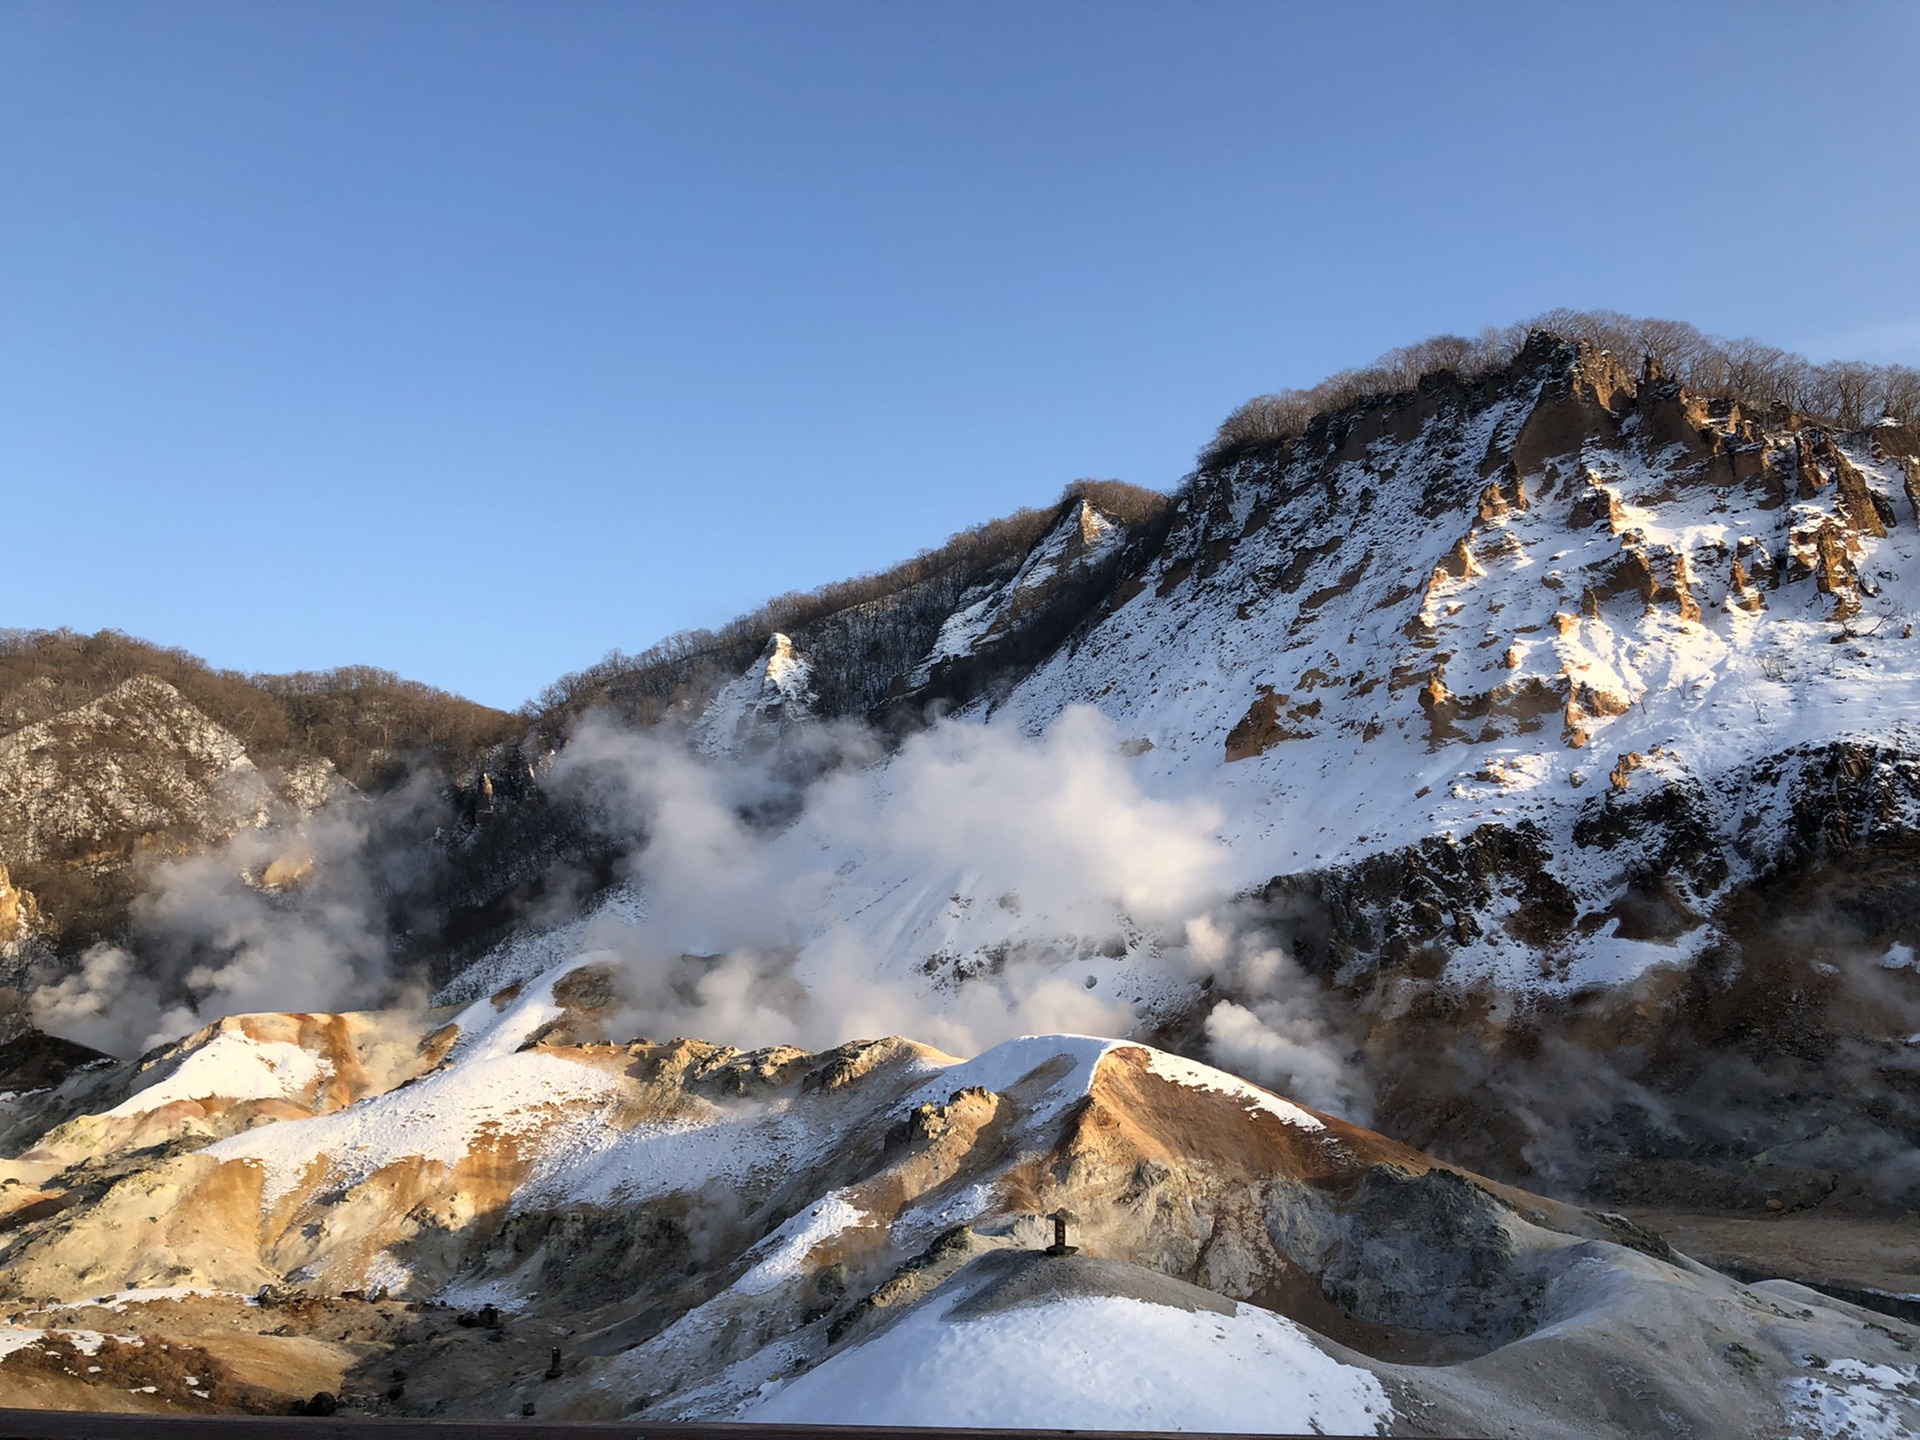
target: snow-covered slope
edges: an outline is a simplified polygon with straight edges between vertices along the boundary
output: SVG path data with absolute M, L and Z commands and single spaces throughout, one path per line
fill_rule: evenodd
M 796 926 L 796 975 L 819 994 L 849 966 L 933 1014 L 965 1017 L 985 990 L 1037 1006 L 1043 971 L 1087 992 L 1075 1023 L 1172 1041 L 1296 1087 L 1350 1059 L 1314 1093 L 1370 1112 L 1396 1132 L 1513 1176 L 1660 1203 L 1751 1205 L 1838 1190 L 1908 1209 L 1920 1193 L 1915 1111 L 1903 1085 L 1920 1019 L 1920 887 L 1911 862 L 1920 854 L 1920 435 L 1895 425 L 1848 433 L 1698 395 L 1591 348 L 1538 334 L 1507 369 L 1469 383 L 1444 375 L 1317 420 L 1303 435 L 1194 475 L 1161 531 L 1126 537 L 1087 506 L 1061 520 L 1013 580 L 961 600 L 898 699 L 957 699 L 961 720 L 1028 741 L 1042 765 L 985 767 L 1013 821 L 963 855 L 880 842 L 831 806 L 815 806 L 779 842 L 782 874 L 818 869 L 828 898 Z M 1240 903 L 1203 902 L 1191 884 L 1127 885 L 1124 856 L 1150 842 L 1099 845 L 1123 810 L 1205 850 L 1206 885 Z M 993 742 L 915 738 L 868 781 L 875 816 L 909 809 L 933 748 L 978 758 Z M 1044 638 L 1019 628 L 1021 585 L 1060 574 L 1086 556 L 1070 629 Z M 1114 881 L 1061 887 L 1018 834 L 1021 826 Z M 964 785 L 945 792 L 953 830 L 972 823 Z M 1089 753 L 1090 787 L 1053 779 Z M 1082 805 L 1088 788 L 1125 796 L 1125 807 Z M 1049 830 L 1046 812 L 1094 818 Z
M 90 704 L 0 736 L 0 851 L 15 867 L 77 843 L 111 844 L 124 832 L 139 833 L 177 828 L 192 834 L 221 836 L 240 824 L 261 821 L 274 793 L 246 755 L 243 742 L 187 703 L 172 686 L 148 676 L 135 676 Z
M 915 688 L 930 685 L 937 673 L 961 661 L 974 661 L 991 652 L 1018 631 L 1021 621 L 1043 607 L 1063 588 L 1094 573 L 1118 552 L 1126 539 L 1126 528 L 1099 510 L 1090 500 L 1081 499 L 1030 552 L 1010 580 L 968 593 L 942 626 L 933 646 L 911 679 Z
M 1775 756 L 1849 739 L 1911 751 L 1920 681 L 1920 517 L 1914 497 L 1920 461 L 1891 451 L 1893 431 L 1851 437 L 1780 427 L 1623 372 L 1610 357 L 1543 340 L 1486 388 L 1438 384 L 1413 399 L 1370 406 L 1272 456 L 1245 459 L 1193 487 L 1165 547 L 1109 612 L 990 711 L 1035 730 L 1074 704 L 1092 704 L 1153 747 L 1137 762 L 1146 775 L 1201 783 L 1220 801 L 1244 881 L 1344 866 L 1434 837 L 1463 837 L 1488 824 L 1538 833 L 1547 872 L 1586 912 L 1613 900 L 1620 857 L 1575 836 L 1578 819 L 1662 785 L 1690 785 L 1712 796 L 1711 820 L 1752 847 L 1745 875 L 1768 860 L 1766 826 L 1782 797 L 1755 771 Z M 1509 988 L 1573 990 L 1621 980 L 1675 952 L 1607 925 L 1531 944 L 1490 925 L 1448 959 L 1457 978 L 1487 975 Z M 1680 875 L 1684 904 L 1710 907 L 1715 888 Z

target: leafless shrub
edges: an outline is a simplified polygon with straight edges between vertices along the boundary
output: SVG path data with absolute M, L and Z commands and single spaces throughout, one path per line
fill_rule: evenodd
M 1173 501 L 1170 495 L 1117 481 L 1086 478 L 1070 482 L 1063 491 L 1058 505 L 1063 506 L 1084 499 L 1091 502 L 1096 508 L 1131 528 L 1140 528 L 1153 524 L 1166 514 Z
M 1888 365 L 1883 372 L 1881 403 L 1886 414 L 1902 420 L 1909 425 L 1920 425 L 1920 369 L 1902 365 Z
M 1369 366 L 1337 373 L 1309 389 L 1284 391 L 1252 398 L 1229 415 L 1199 458 L 1203 467 L 1221 465 L 1244 452 L 1298 437 L 1317 418 L 1359 402 L 1413 391 L 1429 376 L 1446 374 L 1462 378 L 1476 377 L 1508 364 L 1526 340 L 1527 326 L 1486 329 L 1477 339 L 1446 334 L 1391 351 Z

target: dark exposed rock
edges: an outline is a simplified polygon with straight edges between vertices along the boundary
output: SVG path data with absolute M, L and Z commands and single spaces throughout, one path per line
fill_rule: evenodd
M 1447 946 L 1475 940 L 1489 924 L 1499 923 L 1530 944 L 1548 950 L 1569 932 L 1579 910 L 1578 899 L 1546 869 L 1550 856 L 1539 828 L 1525 822 L 1518 826 L 1484 824 L 1460 840 L 1436 835 L 1403 850 L 1372 856 L 1349 868 L 1277 878 L 1261 894 L 1267 912 L 1307 968 L 1351 983 L 1360 972 L 1383 968 L 1409 971 L 1432 979 L 1444 968 Z M 1511 902 L 1512 909 L 1498 922 L 1490 917 L 1497 900 Z
M 1311 1186 L 1277 1183 L 1269 1206 L 1268 1227 L 1273 1243 L 1288 1261 L 1313 1279 L 1321 1293 L 1342 1314 L 1364 1324 L 1437 1335 L 1471 1336 L 1484 1343 L 1500 1343 L 1533 1327 L 1546 1277 L 1538 1273 L 1522 1219 L 1504 1202 L 1470 1178 L 1442 1168 L 1416 1174 L 1392 1165 L 1373 1165 L 1339 1201 Z

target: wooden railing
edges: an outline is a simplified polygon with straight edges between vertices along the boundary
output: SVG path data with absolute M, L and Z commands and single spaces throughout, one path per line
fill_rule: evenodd
M 748 1423 L 567 1422 L 532 1418 L 491 1420 L 167 1415 L 0 1409 L 0 1440 L 272 1440 L 551 1440 L 880 1440 L 896 1434 L 915 1440 L 1308 1440 L 1302 1436 L 1243 1436 L 1217 1432 L 1119 1432 L 1105 1431 L 759 1425 Z

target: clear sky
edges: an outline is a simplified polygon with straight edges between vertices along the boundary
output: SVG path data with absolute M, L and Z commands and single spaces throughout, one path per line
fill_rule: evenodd
M 1089 475 L 1171 488 L 1229 408 L 1439 331 L 1472 331 L 1565 304 L 1668 316 L 1828 357 L 1920 361 L 1920 5 L 1067 3 L 296 3 L 9 3 L 0 31 L 0 626 L 119 628 L 247 670 L 373 663 L 507 707 L 608 651 L 727 619 L 770 595 L 877 568 Z

